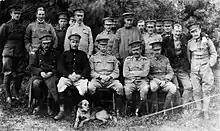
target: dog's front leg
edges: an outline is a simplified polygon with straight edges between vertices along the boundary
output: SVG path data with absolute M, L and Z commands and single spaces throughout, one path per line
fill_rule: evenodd
M 78 126 L 79 121 L 79 117 L 78 112 L 75 120 L 74 128 L 77 128 Z
M 82 127 L 84 123 L 90 120 L 91 119 L 87 118 L 86 119 L 81 121 L 79 125 L 79 127 Z

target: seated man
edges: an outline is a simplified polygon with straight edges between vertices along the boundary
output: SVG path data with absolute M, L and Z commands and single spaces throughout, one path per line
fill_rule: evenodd
M 107 50 L 108 46 L 108 42 L 109 38 L 100 37 L 100 38 L 96 40 L 98 42 L 99 50 L 95 55 L 91 56 L 90 61 L 91 71 L 91 75 L 92 79 L 88 86 L 89 92 L 92 96 L 95 93 L 96 89 L 96 88 L 100 88 L 104 87 L 107 88 L 111 88 L 116 91 L 117 95 L 116 99 L 116 111 L 117 115 L 119 115 L 119 111 L 122 104 L 123 89 L 123 85 L 118 81 L 120 80 L 116 80 L 119 76 L 119 68 L 118 66 L 119 62 L 116 58 L 115 56 L 111 55 L 108 54 Z
M 61 56 L 61 58 L 59 62 L 58 67 L 59 72 L 64 76 L 60 78 L 60 79 L 57 86 L 60 97 L 60 103 L 59 101 L 60 107 L 60 111 L 58 115 L 53 118 L 56 120 L 57 120 L 61 119 L 64 115 L 64 104 L 65 92 L 67 89 L 67 87 L 73 87 L 77 89 L 79 94 L 79 95 L 84 96 L 84 95 L 87 91 L 88 78 L 90 75 L 90 68 L 89 61 L 87 55 L 84 51 L 78 50 L 79 40 L 80 42 L 81 36 L 78 34 L 77 33 L 69 35 L 68 39 L 70 40 L 70 50 L 64 52 Z M 78 100 L 74 99 L 76 101 L 80 101 Z M 78 96 L 73 96 L 76 97 Z
M 150 87 L 152 92 L 155 92 L 154 94 L 157 94 L 156 91 L 160 88 L 165 92 L 168 92 L 163 108 L 165 109 L 169 108 L 172 99 L 173 101 L 175 94 L 177 90 L 176 86 L 170 81 L 174 78 L 174 73 L 172 68 L 170 65 L 168 58 L 162 55 L 161 54 L 161 46 L 162 42 L 155 42 L 150 44 L 152 45 L 152 49 L 154 52 L 154 57 L 151 58 L 150 63 L 150 69 L 149 76 L 148 76 L 150 80 Z M 165 116 L 166 112 L 164 112 L 164 114 Z
M 132 93 L 136 90 L 138 90 L 140 93 L 140 100 L 138 104 L 137 102 L 137 107 L 135 113 L 136 117 L 137 116 L 139 115 L 139 111 L 142 105 L 143 106 L 146 102 L 147 98 L 147 94 L 149 90 L 149 85 L 147 79 L 146 79 L 149 72 L 150 64 L 149 60 L 145 57 L 141 56 L 141 41 L 136 41 L 134 42 L 129 44 L 130 48 L 131 46 L 132 56 L 129 56 L 125 59 L 123 69 L 123 75 L 125 78 L 125 84 L 124 89 L 125 87 L 125 93 L 127 100 L 128 107 L 130 107 L 129 109 L 130 111 L 131 107 L 132 101 L 131 103 L 132 97 Z M 148 108 L 147 106 L 146 109 Z
M 59 58 L 59 53 L 55 51 L 52 47 L 53 43 L 53 36 L 49 34 L 43 34 L 39 39 L 41 40 L 41 44 L 39 49 L 34 53 L 30 55 L 30 71 L 33 75 L 31 79 L 29 99 L 30 101 L 33 97 L 34 98 L 38 101 L 37 106 L 34 110 L 33 113 L 37 113 L 43 103 L 43 99 L 42 94 L 45 94 L 45 91 L 46 93 L 48 88 L 48 105 L 47 103 L 48 109 L 48 114 L 52 116 L 53 112 L 51 109 L 52 99 L 56 102 L 58 101 L 58 94 L 57 90 L 56 81 L 58 81 L 58 77 L 57 66 L 57 62 Z M 45 86 L 47 87 L 45 90 Z

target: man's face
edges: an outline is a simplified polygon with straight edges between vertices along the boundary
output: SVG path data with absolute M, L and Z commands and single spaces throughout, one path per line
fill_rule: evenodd
M 71 26 L 75 24 L 76 22 L 76 20 L 74 19 L 70 19 L 69 22 L 70 27 Z
M 21 16 L 21 13 L 12 11 L 10 14 L 12 19 L 17 20 L 19 20 Z
M 157 46 L 153 48 L 152 48 L 155 55 L 157 57 L 161 55 L 161 46 Z
M 50 49 L 52 42 L 42 42 L 42 44 L 41 45 L 44 51 L 48 51 Z
M 66 27 L 68 23 L 69 22 L 65 19 L 60 19 L 58 22 L 61 28 Z
M 108 22 L 106 21 L 105 20 L 104 25 L 105 30 L 109 32 L 110 31 L 111 31 L 113 23 L 112 25 L 112 22 Z
M 146 28 L 148 33 L 151 34 L 154 32 L 155 27 L 152 25 L 147 25 L 147 27 Z
M 108 45 L 106 44 L 109 44 L 105 41 L 106 42 L 100 41 L 99 44 L 99 48 L 102 53 L 106 53 L 107 51 Z
M 143 23 L 138 23 L 137 27 L 140 31 L 144 31 L 145 26 L 144 25 Z
M 124 26 L 127 27 L 132 27 L 132 26 L 134 19 L 132 18 L 125 18 L 124 21 L 125 22 Z
M 161 24 L 156 24 L 156 32 L 159 33 L 163 32 L 163 25 Z
M 191 29 L 190 33 L 194 39 L 195 39 L 199 38 L 201 33 L 201 29 L 200 28 L 196 28 L 192 30 Z
M 84 13 L 82 12 L 80 12 L 76 11 L 75 14 L 75 19 L 77 23 L 81 24 L 83 21 L 84 17 Z
M 36 16 L 39 21 L 43 21 L 45 18 L 45 11 L 41 10 L 39 10 L 36 15 Z
M 170 24 L 164 24 L 164 31 L 168 33 L 170 33 L 172 30 L 172 25 Z
M 75 36 L 74 36 L 70 39 L 70 43 L 71 49 L 75 50 L 79 48 L 78 47 L 80 41 L 79 37 Z
M 141 47 L 137 48 L 133 48 L 131 49 L 132 53 L 135 58 L 139 58 L 141 54 Z
M 174 26 L 173 30 L 173 34 L 175 38 L 180 38 L 180 36 L 182 33 L 182 27 L 180 27 Z

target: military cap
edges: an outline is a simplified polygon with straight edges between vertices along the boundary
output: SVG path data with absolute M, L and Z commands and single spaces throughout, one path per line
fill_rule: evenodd
M 99 42 L 100 45 L 107 45 L 108 44 L 109 38 L 107 37 L 101 37 L 99 38 L 95 41 Z M 101 41 L 103 42 L 100 42 Z
M 85 10 L 82 8 L 77 8 L 73 10 L 74 14 L 76 12 L 85 13 Z
M 112 23 L 114 19 L 110 17 L 105 17 L 104 19 L 103 17 L 103 22 L 105 22 L 105 21 L 109 23 Z
M 53 38 L 53 35 L 51 34 L 44 34 L 40 36 L 39 39 L 39 41 L 40 39 L 42 43 L 47 43 L 52 42 Z
M 77 38 L 81 39 L 81 36 L 77 33 L 76 33 L 69 35 L 68 38 L 70 41 L 72 37 L 79 37 Z
M 156 25 L 163 25 L 163 20 L 161 19 L 157 19 L 156 21 Z
M 157 42 L 153 42 L 149 44 L 152 46 L 152 49 L 157 49 L 157 48 L 162 46 L 163 42 L 159 41 L 155 41 Z
M 138 25 L 145 25 L 145 24 L 144 20 L 139 20 L 138 23 Z
M 10 11 L 10 12 L 21 13 L 22 13 L 22 7 L 17 5 L 12 5 L 9 7 Z
M 137 49 L 141 48 L 142 41 L 139 40 L 137 41 L 132 42 L 128 45 L 133 49 L 139 48 Z
M 44 8 L 43 7 L 39 7 L 38 6 L 37 11 L 44 11 Z
M 163 19 L 163 23 L 166 24 L 173 24 L 174 20 L 172 19 Z
M 122 16 L 125 18 L 133 18 L 134 17 L 134 13 L 132 12 L 126 12 L 125 14 L 124 12 Z
M 197 28 L 200 28 L 200 23 L 198 22 L 192 22 L 188 24 L 187 27 L 189 31 L 193 30 Z
M 59 12 L 58 14 L 58 18 L 61 19 L 63 19 L 68 20 L 68 16 L 69 16 L 67 12 Z
M 156 20 L 147 20 L 145 21 L 146 25 L 147 26 L 154 26 L 156 24 Z

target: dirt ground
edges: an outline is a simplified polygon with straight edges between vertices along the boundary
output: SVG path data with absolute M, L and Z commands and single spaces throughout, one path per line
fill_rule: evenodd
M 122 131 L 126 130 L 131 131 L 141 131 L 145 130 L 152 131 L 188 131 L 186 130 L 195 131 L 220 131 L 220 96 L 219 96 L 212 99 L 212 103 L 210 105 L 210 113 L 211 117 L 210 120 L 204 120 L 200 118 L 194 116 L 193 110 L 189 110 L 189 114 L 181 115 L 178 113 L 171 115 L 169 115 L 168 119 L 165 119 L 160 115 L 147 118 L 145 116 L 141 117 L 120 118 L 117 123 L 110 121 L 103 125 L 97 120 L 90 121 L 80 128 L 76 130 L 93 130 L 98 131 L 96 130 L 104 131 L 102 130 L 111 131 Z M 21 104 L 11 109 L 6 108 L 4 100 L 0 93 L 0 131 L 70 131 L 74 130 L 73 128 L 74 118 L 74 114 L 66 117 L 60 121 L 55 121 L 44 113 L 43 115 L 39 116 L 32 115 L 28 114 L 26 104 Z

